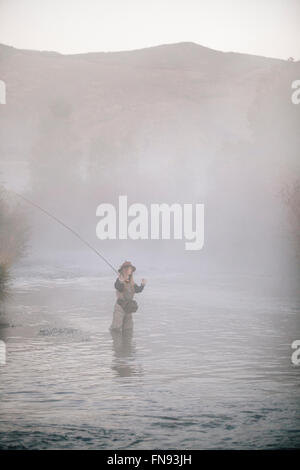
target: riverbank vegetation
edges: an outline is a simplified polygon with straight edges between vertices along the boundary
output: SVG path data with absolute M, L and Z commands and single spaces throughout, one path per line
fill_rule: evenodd
M 18 202 L 13 195 L 3 189 L 0 189 L 0 301 L 4 299 L 7 293 L 7 289 L 9 280 L 9 273 L 12 266 L 18 259 L 24 255 L 26 248 L 27 233 L 28 231 L 24 214 Z

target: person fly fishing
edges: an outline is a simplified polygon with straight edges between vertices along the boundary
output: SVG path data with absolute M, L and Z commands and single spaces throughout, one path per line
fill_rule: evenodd
M 14 194 L 33 207 L 39 210 L 55 221 L 69 231 L 90 249 L 110 267 L 115 273 L 119 275 L 114 285 L 116 290 L 117 300 L 114 309 L 112 323 L 110 327 L 110 331 L 127 330 L 132 329 L 133 325 L 132 313 L 137 311 L 138 307 L 137 303 L 133 298 L 135 294 L 142 292 L 146 284 L 146 280 L 142 279 L 140 286 L 134 283 L 133 276 L 133 272 L 137 269 L 129 261 L 125 261 L 117 271 L 111 263 L 97 250 L 72 228 L 66 224 L 52 213 L 42 207 L 21 194 L 14 191 L 12 191 Z
M 140 285 L 138 285 L 134 282 L 133 273 L 137 269 L 129 261 L 125 261 L 120 267 L 118 271 L 119 275 L 115 282 L 114 286 L 116 290 L 117 299 L 114 307 L 112 323 L 109 330 L 118 330 L 133 329 L 133 322 L 132 313 L 136 312 L 138 308 L 137 302 L 133 298 L 136 293 L 142 292 L 147 281 L 143 278 Z

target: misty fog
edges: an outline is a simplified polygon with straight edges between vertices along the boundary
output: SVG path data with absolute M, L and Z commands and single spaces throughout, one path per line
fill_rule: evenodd
M 162 448 L 166 449 L 227 448 L 299 448 L 299 370 L 291 361 L 291 346 L 299 330 L 300 197 L 299 122 L 300 107 L 291 102 L 293 80 L 300 79 L 300 63 L 241 54 L 218 52 L 193 43 L 180 43 L 127 52 L 63 55 L 53 52 L 20 50 L 0 44 L 0 79 L 6 83 L 6 104 L 0 105 L 0 186 L 6 199 L 0 202 L 0 288 L 9 281 L 7 298 L 0 305 L 0 339 L 7 345 L 7 362 L 1 370 L 1 411 L 0 448 Z M 98 204 L 111 203 L 117 208 L 120 195 L 128 196 L 128 204 L 204 204 L 204 247 L 197 251 L 185 251 L 184 240 L 99 240 L 96 234 Z M 109 332 L 116 295 L 114 283 L 117 274 L 73 234 L 42 211 L 47 211 L 75 231 L 118 268 L 126 258 L 137 267 L 134 277 L 138 285 L 143 277 L 148 281 L 144 291 L 136 295 L 139 307 L 134 316 L 134 328 L 130 335 L 114 335 Z M 40 206 L 41 210 L 24 201 L 16 192 Z
M 109 258 L 116 267 L 123 258 L 133 258 L 143 271 L 170 269 L 181 272 L 271 275 L 277 279 L 276 286 L 286 283 L 297 285 L 295 278 L 299 272 L 299 247 L 296 242 L 295 227 L 290 223 L 289 208 L 284 202 L 280 192 L 299 178 L 299 109 L 291 103 L 291 83 L 300 73 L 300 63 L 239 54 L 214 51 L 192 43 L 180 43 L 130 52 L 81 54 L 68 56 L 47 52 L 22 51 L 3 45 L 0 49 L 1 78 L 7 83 L 7 105 L 1 107 L 1 180 L 6 188 L 20 191 L 70 225 Z M 117 205 L 118 195 L 128 195 L 128 203 L 205 203 L 205 245 L 201 251 L 189 253 L 182 250 L 182 241 L 99 241 L 96 236 L 96 207 L 105 201 Z M 27 262 L 62 263 L 62 255 L 66 262 L 91 266 L 103 273 L 107 269 L 72 236 L 43 215 L 28 207 L 28 214 L 32 227 L 31 248 Z

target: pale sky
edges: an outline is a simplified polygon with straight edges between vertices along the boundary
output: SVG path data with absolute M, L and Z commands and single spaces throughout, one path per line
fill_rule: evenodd
M 300 60 L 300 0 L 0 0 L 0 43 L 14 46 L 21 49 L 49 50 L 65 53 L 74 53 L 94 51 L 108 51 L 129 50 L 182 41 L 195 42 L 204 46 L 223 51 L 232 51 L 286 59 L 291 56 Z

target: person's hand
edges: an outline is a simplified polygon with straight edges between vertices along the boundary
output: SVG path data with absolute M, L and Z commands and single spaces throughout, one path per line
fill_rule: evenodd
M 146 279 L 142 279 L 141 283 L 144 287 L 145 286 L 147 282 Z

